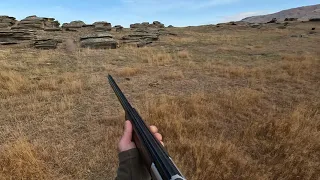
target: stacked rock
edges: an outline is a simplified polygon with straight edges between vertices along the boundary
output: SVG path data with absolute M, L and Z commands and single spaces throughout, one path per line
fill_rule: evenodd
M 95 31 L 98 32 L 112 31 L 111 30 L 112 28 L 111 23 L 103 21 L 101 21 L 93 23 Z
M 162 23 L 158 21 L 154 21 L 151 25 L 149 22 L 138 23 L 132 24 L 131 23 L 130 28 L 163 28 L 165 27 L 163 23 L 162 25 Z
M 14 29 L 38 29 L 55 28 L 59 28 L 60 23 L 53 18 L 48 18 L 38 17 L 34 15 L 33 16 L 29 16 L 19 22 L 18 22 L 17 26 L 11 28 Z
M 27 40 L 31 40 L 34 39 L 35 35 L 34 36 L 34 31 L 30 30 L 3 30 L 5 31 L 0 31 L 0 44 L 3 45 L 18 44 L 22 42 Z
M 85 48 L 102 49 L 116 49 L 117 47 L 117 41 L 112 38 L 114 37 L 110 34 L 105 32 L 96 32 L 98 33 L 94 33 L 83 36 L 80 39 L 81 47 Z

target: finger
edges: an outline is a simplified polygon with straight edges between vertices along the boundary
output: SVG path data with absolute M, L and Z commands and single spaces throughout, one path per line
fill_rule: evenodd
M 155 133 L 154 136 L 159 140 L 157 141 L 162 141 L 162 135 L 159 133 Z
M 127 143 L 131 142 L 132 140 L 132 134 L 133 130 L 131 122 L 127 120 L 125 123 L 125 127 L 123 135 L 120 141 L 120 142 Z
M 158 132 L 158 128 L 156 126 L 152 125 L 151 127 L 150 125 L 150 131 L 153 133 L 157 133 Z

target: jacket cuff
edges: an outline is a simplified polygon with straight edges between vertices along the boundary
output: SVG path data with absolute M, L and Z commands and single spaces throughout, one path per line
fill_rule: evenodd
M 137 149 L 138 148 L 133 148 L 135 149 L 132 149 L 125 151 L 119 153 L 118 155 L 120 163 L 128 160 L 131 159 L 139 157 L 139 153 Z

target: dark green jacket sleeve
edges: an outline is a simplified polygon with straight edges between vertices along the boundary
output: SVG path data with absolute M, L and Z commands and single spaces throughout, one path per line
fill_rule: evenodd
M 141 161 L 137 148 L 119 153 L 119 168 L 118 168 L 116 180 L 151 180 L 150 174 L 149 173 L 146 168 Z

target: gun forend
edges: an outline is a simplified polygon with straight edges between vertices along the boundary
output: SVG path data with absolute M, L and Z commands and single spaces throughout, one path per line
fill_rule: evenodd
M 120 102 L 126 114 L 126 119 L 131 121 L 134 130 L 133 139 L 136 144 L 140 154 L 143 158 L 144 162 L 152 177 L 152 179 L 161 180 L 185 180 L 184 176 L 181 173 L 170 157 L 168 153 L 164 148 L 160 142 L 155 138 L 137 111 L 133 108 L 124 95 L 114 80 L 111 75 L 108 75 L 108 79 L 111 86 L 116 95 Z

